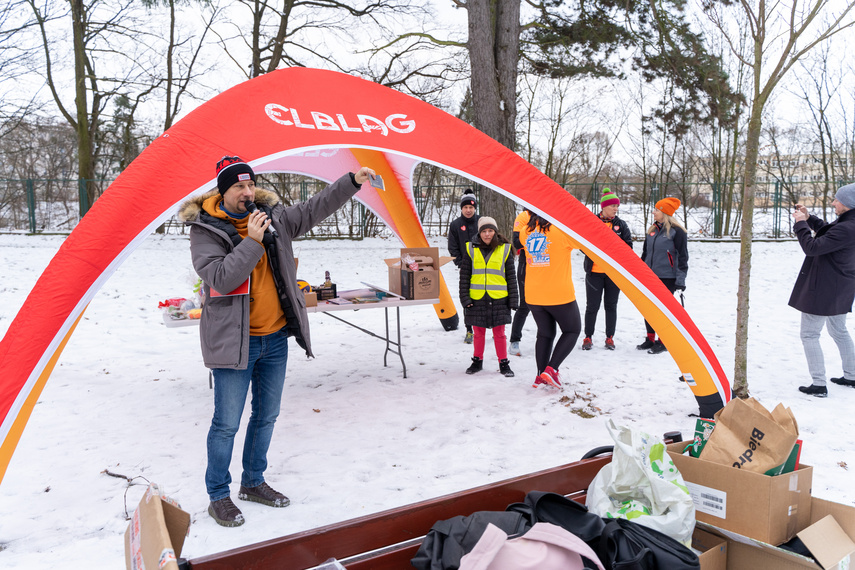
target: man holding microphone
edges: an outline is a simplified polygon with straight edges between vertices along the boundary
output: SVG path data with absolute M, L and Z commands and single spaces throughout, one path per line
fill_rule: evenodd
M 236 156 L 225 156 L 217 164 L 217 190 L 190 200 L 181 209 L 179 216 L 190 228 L 190 249 L 194 268 L 204 283 L 205 302 L 200 323 L 201 348 L 205 366 L 212 370 L 214 381 L 214 413 L 207 439 L 207 465 L 205 481 L 210 501 L 208 512 L 221 526 L 241 526 L 245 519 L 230 497 L 230 465 L 233 447 L 247 395 L 251 391 L 251 412 L 243 448 L 241 484 L 238 498 L 274 507 L 286 507 L 291 503 L 286 496 L 270 487 L 263 479 L 274 425 L 279 414 L 288 357 L 288 337 L 292 335 L 308 356 L 312 356 L 304 296 L 297 286 L 292 240 L 306 232 L 332 214 L 358 192 L 374 171 L 366 167 L 345 175 L 305 202 L 285 207 L 274 193 L 255 187 L 255 174 L 248 164 Z

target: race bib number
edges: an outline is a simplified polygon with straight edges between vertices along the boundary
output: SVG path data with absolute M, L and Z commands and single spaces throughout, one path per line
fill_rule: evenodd
M 550 264 L 550 258 L 548 252 L 549 241 L 546 235 L 540 232 L 533 232 L 527 236 L 525 246 L 530 255 L 530 261 L 529 265 L 534 266 L 545 266 Z

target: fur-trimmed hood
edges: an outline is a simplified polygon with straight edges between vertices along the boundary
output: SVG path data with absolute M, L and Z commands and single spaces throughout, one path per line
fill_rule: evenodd
M 195 196 L 186 201 L 180 208 L 177 216 L 179 220 L 185 223 L 193 222 L 197 221 L 202 210 L 204 202 L 212 197 L 219 194 L 219 190 L 215 189 L 203 194 Z M 255 192 L 255 203 L 266 206 L 271 208 L 280 202 L 278 195 L 271 191 L 256 187 Z

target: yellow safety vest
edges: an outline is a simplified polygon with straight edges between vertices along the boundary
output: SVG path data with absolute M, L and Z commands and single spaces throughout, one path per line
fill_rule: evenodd
M 508 298 L 508 291 L 507 282 L 505 278 L 504 265 L 511 251 L 511 244 L 503 244 L 500 248 L 496 248 L 490 256 L 488 261 L 485 260 L 480 248 L 475 248 L 471 242 L 467 242 L 466 249 L 472 261 L 472 274 L 470 280 L 470 299 L 477 300 L 483 298 L 486 292 L 492 299 Z

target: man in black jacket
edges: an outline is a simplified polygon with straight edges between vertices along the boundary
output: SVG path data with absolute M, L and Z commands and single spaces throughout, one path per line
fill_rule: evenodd
M 801 392 L 818 397 L 827 397 L 827 392 L 824 359 L 819 340 L 822 327 L 826 325 L 839 350 L 843 367 L 843 377 L 830 379 L 834 383 L 855 388 L 855 347 L 846 327 L 846 315 L 851 311 L 855 295 L 855 183 L 839 188 L 832 204 L 838 217 L 835 222 L 827 223 L 815 216 L 809 215 L 804 205 L 796 205 L 793 217 L 795 221 L 793 228 L 806 257 L 799 274 L 788 304 L 802 312 L 800 334 L 812 380 L 812 385 L 798 387 Z
M 480 217 L 476 212 L 477 206 L 477 200 L 471 189 L 467 189 L 461 200 L 460 204 L 462 215 L 450 223 L 448 231 L 448 250 L 450 254 L 454 258 L 453 262 L 459 268 L 463 259 L 466 243 L 471 241 L 477 233 L 478 222 Z M 473 343 L 473 331 L 471 325 L 466 325 L 467 332 L 464 341 L 467 345 Z

